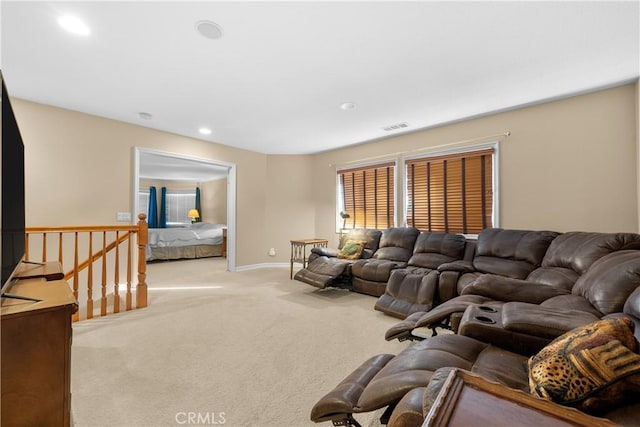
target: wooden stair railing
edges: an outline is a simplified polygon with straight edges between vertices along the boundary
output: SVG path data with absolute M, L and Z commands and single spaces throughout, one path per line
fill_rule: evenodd
M 81 312 L 86 313 L 86 319 L 94 318 L 94 305 L 93 292 L 95 279 L 100 280 L 100 316 L 108 316 L 108 295 L 110 286 L 113 292 L 112 314 L 120 312 L 120 279 L 126 280 L 125 303 L 125 310 L 147 307 L 146 258 L 145 252 L 148 239 L 148 227 L 145 214 L 139 214 L 137 225 L 73 226 L 39 227 L 25 227 L 25 260 L 33 261 L 29 248 L 41 243 L 41 258 L 35 261 L 47 262 L 50 243 L 47 236 L 57 236 L 57 259 L 66 271 L 63 279 L 71 281 L 74 295 L 81 308 L 74 314 L 74 321 L 79 321 Z M 133 307 L 132 295 L 133 235 L 137 235 L 137 283 L 135 289 L 136 298 L 135 307 Z M 120 277 L 121 262 L 126 262 L 126 271 L 124 279 Z M 94 264 L 101 260 L 99 275 L 94 270 Z M 65 253 L 65 248 L 72 248 L 73 252 L 71 257 Z M 99 249 L 94 251 L 94 240 L 99 240 Z M 126 260 L 121 259 L 122 245 L 126 253 Z M 107 278 L 110 272 L 113 276 L 113 283 L 109 284 Z M 41 240 L 32 243 L 32 238 L 40 234 Z M 81 279 L 86 280 L 86 288 L 82 288 L 80 284 Z M 73 267 L 66 270 L 65 263 L 72 263 Z M 81 298 L 86 295 L 86 304 L 82 304 Z M 86 259 L 80 261 L 82 251 Z M 71 236 L 71 240 L 64 236 Z

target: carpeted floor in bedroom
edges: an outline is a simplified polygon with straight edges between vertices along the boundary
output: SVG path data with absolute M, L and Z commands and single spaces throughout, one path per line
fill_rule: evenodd
M 225 260 L 217 258 L 155 263 L 148 265 L 149 307 L 74 324 L 72 355 L 72 416 L 75 427 L 132 426 L 223 425 L 233 427 L 310 426 L 309 413 L 315 402 L 364 361 L 375 354 L 390 353 L 396 354 L 409 344 L 384 341 L 384 331 L 398 320 L 373 310 L 376 298 L 337 289 L 320 290 L 300 282 L 289 280 L 289 268 L 269 268 L 232 273 L 225 271 Z M 382 411 L 354 416 L 364 426 L 380 426 L 378 418 Z M 329 427 L 331 422 L 317 425 Z

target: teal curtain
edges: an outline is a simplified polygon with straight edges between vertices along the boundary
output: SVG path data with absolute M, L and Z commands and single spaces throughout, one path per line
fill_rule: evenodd
M 156 186 L 151 186 L 149 190 L 149 198 L 148 205 L 147 222 L 149 228 L 158 228 L 158 220 L 157 203 Z
M 201 200 L 200 188 L 196 186 L 195 199 L 195 208 L 198 212 L 200 216 L 194 221 L 198 222 L 201 222 L 202 220 Z
M 159 221 L 159 227 L 161 228 L 165 228 L 167 227 L 166 206 L 166 187 L 162 187 L 161 190 L 161 199 Z

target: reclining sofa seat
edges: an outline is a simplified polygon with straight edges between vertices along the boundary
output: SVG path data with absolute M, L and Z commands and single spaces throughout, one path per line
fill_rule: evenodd
M 402 398 L 393 411 L 389 420 L 388 427 L 421 427 L 431 407 L 441 389 L 452 367 L 444 367 L 436 370 L 426 387 L 420 387 L 412 389 Z M 498 350 L 497 354 L 501 355 L 499 360 L 504 361 L 504 372 L 510 372 L 511 376 L 503 377 L 495 374 L 494 369 L 488 369 L 487 358 L 476 359 L 477 363 L 470 369 L 488 379 L 529 394 L 529 385 L 526 364 L 528 356 Z M 613 408 L 601 415 L 621 425 L 630 426 L 636 425 L 640 416 L 640 402 L 631 402 L 620 407 Z M 634 290 L 625 302 L 622 313 L 615 313 L 610 316 L 625 316 L 633 321 L 635 338 L 640 341 L 640 286 Z M 461 341 L 467 337 L 460 335 L 453 335 L 452 339 Z M 525 364 L 524 373 L 521 367 Z M 496 346 L 490 345 L 486 348 Z
M 415 243 L 420 233 L 417 228 L 409 227 L 392 227 L 383 231 L 380 240 L 378 249 L 370 259 L 361 259 L 354 262 L 351 269 L 352 279 L 352 290 L 362 293 L 378 297 L 384 293 L 392 270 L 406 267 L 408 261 L 412 256 Z
M 457 274 L 449 272 L 440 273 L 437 269 L 440 265 L 458 260 L 462 260 L 465 254 L 466 240 L 462 235 L 438 232 L 422 232 L 417 238 L 412 255 L 408 262 L 407 267 L 392 270 L 384 293 L 375 304 L 375 309 L 389 315 L 403 319 L 413 312 L 430 310 L 441 301 L 448 299 L 446 295 L 442 295 L 440 288 L 448 289 L 455 288 L 455 282 Z
M 416 413 L 422 414 L 422 408 L 416 409 L 416 402 L 422 402 L 422 398 L 411 395 L 404 397 L 414 389 L 428 386 L 436 370 L 447 367 L 468 370 L 489 380 L 515 389 L 528 390 L 527 358 L 533 353 L 521 354 L 507 350 L 493 343 L 491 334 L 484 341 L 458 334 L 443 334 L 412 344 L 397 355 L 383 354 L 370 358 L 315 404 L 311 412 L 311 420 L 317 422 L 329 420 L 341 422 L 345 425 L 355 425 L 352 414 L 372 411 L 386 407 L 392 408 L 398 404 L 391 417 L 390 422 L 399 417 L 396 411 L 406 411 L 404 418 L 414 419 Z M 640 325 L 640 250 L 628 250 L 611 254 L 594 264 L 594 273 L 591 278 L 585 277 L 584 281 L 592 281 L 594 294 L 600 295 L 602 307 L 607 306 L 614 310 L 609 316 L 630 316 L 636 325 Z M 626 411 L 613 411 L 604 415 L 616 422 L 624 421 L 629 425 Z M 640 414 L 640 403 L 634 412 L 637 421 Z M 634 330 L 636 338 L 640 338 L 640 328 Z M 395 425 L 408 426 L 415 424 L 404 423 Z M 544 328 L 544 317 L 540 326 Z
M 541 304 L 550 299 L 545 305 L 552 307 L 560 307 L 591 312 L 599 317 L 603 315 L 589 302 L 579 295 L 559 298 L 555 297 L 574 293 L 574 285 L 581 276 L 585 274 L 595 261 L 613 252 L 631 249 L 640 249 L 640 235 L 632 233 L 616 233 L 570 232 L 559 234 L 550 242 L 539 267 L 531 269 L 526 276 L 511 274 L 505 269 L 487 268 L 491 265 L 502 265 L 500 261 L 486 258 L 486 239 L 490 241 L 490 248 L 501 241 L 502 233 L 494 233 L 493 229 L 482 231 L 478 240 L 478 249 L 471 266 L 460 262 L 442 265 L 439 270 L 453 269 L 464 270 L 457 283 L 458 296 L 436 307 L 428 312 L 417 312 L 410 315 L 402 322 L 390 328 L 385 334 L 386 340 L 399 339 L 407 339 L 414 328 L 433 327 L 447 322 L 456 332 L 463 313 L 472 304 L 498 307 L 509 301 L 516 301 Z M 501 253 L 492 251 L 495 259 Z M 502 230 L 507 233 L 513 230 Z
M 294 277 L 294 279 L 322 289 L 329 287 L 349 287 L 351 284 L 351 266 L 354 260 L 339 258 L 340 249 L 319 247 L 312 248 L 307 267 L 298 271 Z M 382 233 L 380 230 L 359 228 L 350 230 L 346 235 L 343 242 L 350 240 L 366 242 L 359 258 L 364 259 L 371 258 L 378 248 Z
M 493 308 L 493 312 L 487 312 L 487 305 L 471 305 L 465 311 L 460 322 L 458 333 L 484 341 L 490 341 L 504 349 L 523 354 L 535 353 L 555 338 L 576 327 L 599 320 L 613 313 L 621 312 L 628 297 L 640 284 L 640 250 L 620 250 L 597 259 L 586 272 L 578 278 L 570 293 L 562 293 L 537 304 L 537 299 L 530 299 L 526 291 L 516 294 L 531 302 L 512 301 L 488 306 Z

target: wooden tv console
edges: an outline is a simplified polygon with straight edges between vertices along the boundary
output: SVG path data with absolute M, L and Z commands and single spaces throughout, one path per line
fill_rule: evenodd
M 32 277 L 33 269 L 29 269 L 31 277 L 17 281 L 6 291 L 10 294 L 38 299 L 40 302 L 7 298 L 2 298 L 0 311 L 1 355 L 0 363 L 1 389 L 1 425 L 12 426 L 71 426 L 71 388 L 70 375 L 71 369 L 72 315 L 77 309 L 77 302 L 67 282 L 63 280 L 47 280 L 46 276 Z

